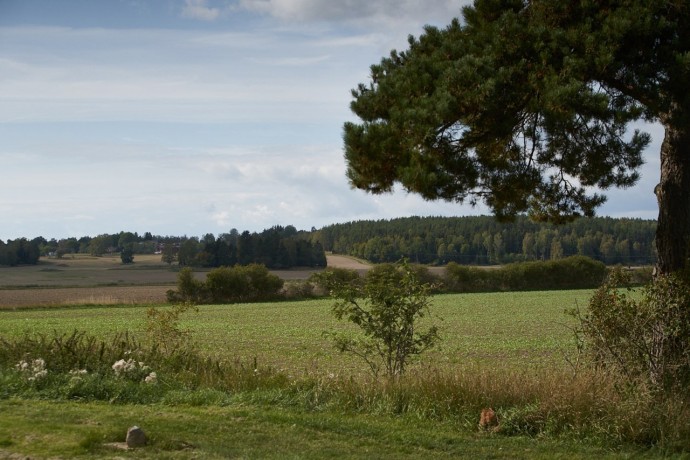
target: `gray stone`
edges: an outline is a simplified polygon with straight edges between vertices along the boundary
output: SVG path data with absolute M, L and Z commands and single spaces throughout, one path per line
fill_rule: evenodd
M 133 426 L 128 429 L 126 439 L 126 443 L 129 448 L 144 447 L 148 441 L 144 432 L 139 426 Z

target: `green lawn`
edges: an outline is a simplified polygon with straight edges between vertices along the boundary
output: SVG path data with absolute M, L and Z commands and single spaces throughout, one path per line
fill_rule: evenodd
M 540 459 L 653 458 L 643 451 L 616 450 L 588 442 L 509 437 L 480 433 L 451 422 L 436 422 L 405 417 L 394 417 L 326 412 L 306 412 L 274 407 L 248 404 L 238 400 L 221 407 L 206 407 L 146 405 L 119 406 L 102 403 L 91 403 L 0 400 L 0 458 L 10 458 L 12 451 L 34 458 L 199 458 L 209 459 L 232 458 L 318 459 L 333 458 L 419 459 L 452 458 L 510 459 L 531 458 Z M 106 447 L 104 443 L 123 442 L 128 426 L 140 425 L 151 439 L 149 445 L 138 450 L 125 452 Z

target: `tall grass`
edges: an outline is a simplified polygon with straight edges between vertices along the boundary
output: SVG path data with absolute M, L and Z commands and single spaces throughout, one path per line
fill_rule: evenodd
M 468 365 L 455 372 L 442 371 L 431 368 L 422 369 L 397 379 L 376 379 L 317 373 L 294 379 L 254 362 L 228 362 L 201 355 L 192 348 L 164 353 L 154 345 L 146 345 L 125 334 L 104 342 L 80 331 L 69 335 L 27 336 L 11 341 L 3 340 L 0 356 L 0 398 L 21 397 L 78 400 L 104 400 L 113 403 L 152 403 L 200 405 L 215 405 L 238 399 L 315 411 L 334 411 L 340 413 L 370 413 L 382 415 L 403 415 L 442 421 L 454 421 L 464 430 L 476 430 L 481 408 L 492 407 L 496 412 L 500 423 L 497 432 L 504 435 L 564 436 L 618 443 L 632 443 L 674 450 L 690 450 L 690 396 L 675 394 L 661 399 L 640 387 L 623 387 L 615 376 L 589 369 L 574 371 L 545 369 L 525 371 L 512 367 Z M 134 356 L 158 373 L 159 381 L 149 386 L 140 379 L 121 379 L 114 374 L 112 364 L 124 356 Z M 17 362 L 40 358 L 46 361 L 47 377 L 31 381 L 16 368 Z M 84 375 L 74 376 L 76 369 L 87 371 Z
M 631 443 L 650 447 L 654 446 L 672 451 L 690 451 L 690 426 L 687 421 L 690 414 L 690 397 L 684 394 L 669 395 L 662 401 L 640 388 L 623 390 L 615 377 L 591 370 L 575 373 L 546 371 L 521 371 L 514 368 L 496 368 L 466 367 L 459 374 L 429 369 L 397 379 L 366 380 L 329 375 L 316 376 L 267 392 L 256 392 L 247 396 L 254 401 L 293 406 L 312 411 L 324 410 L 385 415 L 403 415 L 442 421 L 454 421 L 465 430 L 477 430 L 481 409 L 491 407 L 496 411 L 499 421 L 498 434 L 548 437 L 564 436 L 594 440 L 611 445 Z

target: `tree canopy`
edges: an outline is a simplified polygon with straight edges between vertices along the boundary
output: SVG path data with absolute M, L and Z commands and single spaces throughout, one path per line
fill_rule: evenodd
M 516 217 L 513 222 L 498 222 L 490 216 L 467 216 L 463 217 L 412 217 L 373 221 L 358 221 L 328 225 L 312 233 L 311 239 L 319 242 L 326 251 L 351 255 L 374 263 L 395 262 L 404 257 L 415 263 L 444 265 L 451 262 L 467 265 L 503 264 L 524 261 L 557 259 L 575 255 L 581 255 L 601 261 L 608 265 L 622 264 L 629 265 L 651 265 L 655 263 L 654 238 L 657 223 L 652 220 L 603 218 L 581 219 L 559 226 L 535 222 L 523 216 Z
M 562 223 L 580 216 L 592 216 L 605 199 L 601 190 L 634 185 L 651 136 L 630 127 L 637 120 L 661 122 L 666 132 L 661 151 L 661 181 L 655 190 L 660 208 L 656 242 L 661 272 L 672 272 L 685 266 L 690 236 L 690 98 L 685 87 L 690 75 L 690 7 L 687 1 L 650 0 L 557 2 L 544 0 L 478 0 L 463 9 L 464 22 L 456 18 L 444 30 L 428 26 L 419 38 L 410 37 L 408 51 L 394 51 L 371 69 L 371 81 L 354 89 L 351 109 L 362 121 L 344 125 L 345 153 L 351 185 L 375 193 L 390 192 L 396 183 L 426 199 L 476 203 L 483 200 L 500 219 L 527 213 L 537 220 Z

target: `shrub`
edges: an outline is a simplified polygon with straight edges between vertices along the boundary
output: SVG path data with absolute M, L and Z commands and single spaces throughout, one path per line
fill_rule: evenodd
M 293 280 L 285 283 L 281 292 L 284 298 L 290 300 L 307 299 L 316 297 L 315 286 L 310 280 Z
M 199 310 L 188 303 L 176 304 L 167 309 L 160 309 L 152 307 L 147 310 L 146 331 L 149 337 L 150 342 L 154 344 L 168 354 L 181 349 L 189 349 L 194 346 L 189 339 L 189 333 L 179 328 L 179 316 L 190 309 Z
M 415 275 L 420 282 L 429 286 L 430 288 L 430 292 L 437 293 L 442 285 L 442 280 L 437 276 L 431 272 L 427 266 L 419 264 L 411 264 L 410 267 L 415 273 Z
M 458 292 L 462 293 L 473 292 L 487 292 L 500 290 L 501 286 L 500 279 L 497 275 L 499 269 L 488 269 L 464 266 L 451 261 L 447 266 L 443 284 L 444 288 L 450 292 Z
M 595 288 L 599 286 L 606 276 L 606 266 L 602 263 L 580 255 L 552 261 L 537 261 L 513 263 L 500 268 L 491 269 L 462 266 L 452 262 L 448 264 L 444 281 L 444 288 L 451 292 L 476 292 L 575 289 Z
M 343 286 L 349 284 L 355 284 L 360 283 L 361 279 L 359 273 L 355 270 L 351 269 L 328 267 L 324 271 L 314 274 L 310 277 L 310 281 L 316 285 L 318 291 L 327 294 L 336 286 Z
M 656 389 L 670 390 L 686 388 L 690 381 L 690 286 L 682 277 L 675 275 L 658 276 L 641 290 L 641 298 L 629 288 L 625 289 L 629 279 L 620 269 L 615 269 L 590 300 L 588 311 L 583 314 L 577 309 L 571 313 L 579 319 L 578 335 L 581 347 L 592 359 L 595 365 L 614 369 L 626 376 L 630 383 L 646 382 Z
M 284 282 L 281 278 L 276 275 L 270 273 L 268 269 L 264 265 L 258 264 L 251 264 L 246 266 L 236 266 L 235 269 L 242 271 L 249 281 L 253 295 L 249 300 L 269 300 L 277 298 L 283 286 Z
M 254 290 L 252 284 L 241 268 L 237 267 L 222 267 L 212 270 L 207 274 L 207 278 L 205 286 L 208 292 L 210 301 L 216 303 L 229 303 L 246 301 L 254 297 Z
M 284 282 L 278 276 L 271 274 L 265 266 L 257 264 L 251 264 L 247 266 L 222 267 L 211 270 L 207 275 L 206 283 L 199 281 L 194 278 L 192 270 L 188 268 L 181 270 L 178 276 L 178 291 L 168 291 L 167 299 L 172 303 L 230 303 L 260 301 L 278 298 Z
M 177 287 L 177 291 L 171 290 L 167 291 L 167 300 L 172 303 L 205 303 L 207 296 L 206 288 L 203 282 L 195 279 L 193 270 L 189 268 L 183 268 L 178 274 Z
M 363 283 L 359 283 L 354 280 L 327 283 L 332 287 L 332 293 L 338 300 L 333 307 L 334 314 L 338 320 L 346 318 L 359 327 L 363 337 L 357 338 L 340 334 L 333 334 L 336 348 L 343 352 L 348 352 L 360 357 L 368 364 L 374 376 L 378 376 L 380 369 L 384 369 L 388 377 L 396 377 L 403 374 L 411 358 L 434 346 L 438 340 L 437 328 L 433 325 L 423 332 L 418 323 L 429 311 L 429 294 L 430 286 L 421 282 L 418 277 L 418 272 L 409 266 L 405 260 L 395 264 L 383 264 L 375 266 L 366 275 Z

